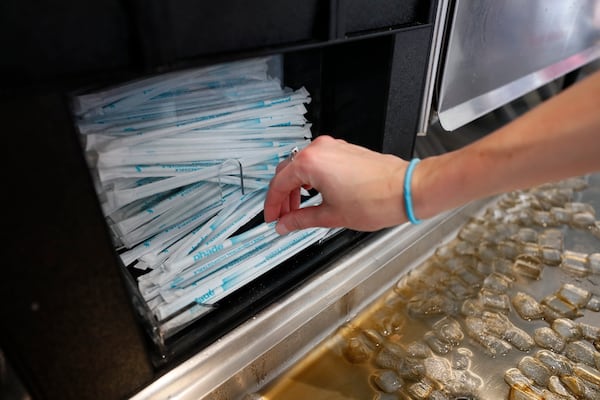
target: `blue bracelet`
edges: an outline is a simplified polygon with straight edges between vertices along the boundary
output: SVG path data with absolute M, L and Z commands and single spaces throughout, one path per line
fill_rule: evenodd
M 409 220 L 412 224 L 418 224 L 422 221 L 415 217 L 413 208 L 411 190 L 411 185 L 412 177 L 414 169 L 421 159 L 415 158 L 410 161 L 405 173 L 404 186 L 404 197 L 405 209 L 407 216 Z

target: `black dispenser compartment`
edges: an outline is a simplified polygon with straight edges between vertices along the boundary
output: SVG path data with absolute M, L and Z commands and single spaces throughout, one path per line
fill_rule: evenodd
M 419 37 L 426 39 L 427 29 L 420 29 L 392 35 L 378 36 L 337 45 L 282 52 L 284 85 L 293 89 L 303 86 L 311 93 L 311 103 L 307 105 L 307 120 L 313 124 L 311 130 L 315 136 L 326 133 L 375 150 L 396 154 L 407 159 L 411 156 L 419 108 L 418 95 L 413 96 L 412 106 L 394 94 L 409 95 L 411 84 L 415 92 L 419 90 L 413 79 L 416 75 L 394 72 L 408 67 L 406 63 L 407 48 L 412 44 L 414 52 L 419 48 Z M 325 267 L 327 262 L 359 242 L 369 234 L 346 230 L 323 242 L 316 243 L 214 304 L 211 312 L 172 332 L 163 331 L 140 294 L 135 279 L 141 273 L 133 267 L 127 268 L 125 278 L 140 320 L 152 342 L 151 353 L 154 365 L 161 366 L 189 353 L 191 349 L 200 349 L 290 292 Z M 261 215 L 243 229 L 262 222 Z M 426 54 L 422 53 L 421 63 L 426 62 Z M 419 75 L 416 82 L 424 80 L 424 75 Z M 403 35 L 411 35 L 409 40 Z

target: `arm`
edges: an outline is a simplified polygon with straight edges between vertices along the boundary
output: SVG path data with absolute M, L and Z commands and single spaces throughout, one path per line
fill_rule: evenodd
M 423 160 L 418 166 L 413 177 L 413 191 L 416 216 L 426 218 L 473 200 L 491 195 L 528 187 L 600 170 L 600 71 L 585 79 L 489 135 L 459 150 Z
M 600 72 L 597 72 L 495 132 L 461 149 L 438 156 L 426 158 L 415 169 L 412 184 L 414 210 L 417 218 L 427 218 L 479 198 L 598 170 L 600 170 Z M 272 181 L 265 203 L 265 218 L 268 222 L 280 218 L 277 229 L 280 233 L 312 226 L 335 227 L 342 226 L 357 230 L 370 231 L 406 222 L 402 186 L 407 162 L 397 157 L 378 153 L 329 137 L 318 137 L 293 160 L 282 163 Z M 315 187 L 324 196 L 321 206 L 298 210 L 299 186 Z

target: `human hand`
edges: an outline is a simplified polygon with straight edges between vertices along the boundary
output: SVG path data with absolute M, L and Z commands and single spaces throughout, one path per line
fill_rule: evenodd
M 327 136 L 318 136 L 311 144 L 295 155 L 293 161 L 289 159 L 280 163 L 270 185 L 265 201 L 264 212 L 265 220 L 269 222 L 279 219 L 276 230 L 281 234 L 310 227 L 344 227 L 361 231 L 372 231 L 406 222 L 406 217 L 403 204 L 403 185 L 404 173 L 408 163 L 396 156 L 380 153 Z M 322 204 L 312 207 L 300 208 L 300 187 L 313 188 L 322 194 Z

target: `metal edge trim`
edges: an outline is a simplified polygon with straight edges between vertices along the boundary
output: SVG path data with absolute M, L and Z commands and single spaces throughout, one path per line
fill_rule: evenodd
M 436 79 L 439 68 L 444 31 L 445 31 L 447 16 L 449 5 L 449 0 L 439 0 L 432 35 L 432 40 L 424 87 L 422 103 L 417 128 L 417 135 L 421 136 L 425 136 L 428 128 L 432 105 Z

